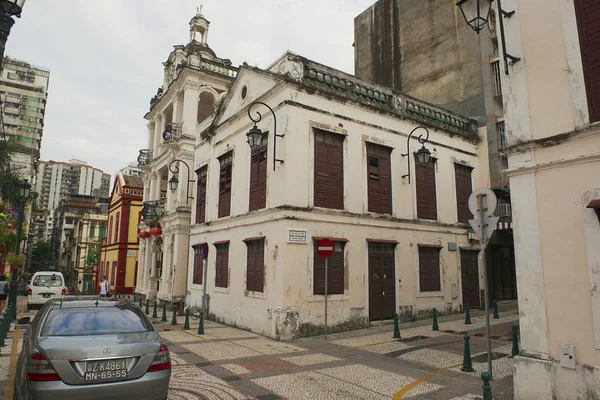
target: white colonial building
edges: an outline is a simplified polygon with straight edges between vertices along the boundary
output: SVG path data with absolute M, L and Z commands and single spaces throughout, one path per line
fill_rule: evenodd
M 137 286 L 134 291 L 151 299 L 158 299 L 166 302 L 179 301 L 185 296 L 187 284 L 190 218 L 195 187 L 193 174 L 194 148 L 198 135 L 209 123 L 217 105 L 236 74 L 237 69 L 232 67 L 230 61 L 218 58 L 207 42 L 209 22 L 199 13 L 190 22 L 190 42 L 185 46 L 175 46 L 164 65 L 164 83 L 150 103 L 150 110 L 145 117 L 148 121 L 148 148 L 140 151 L 138 162 L 144 171 L 144 203 L 142 213 L 143 230 L 160 227 L 162 232 L 141 240 L 138 259 Z M 167 190 L 167 181 L 174 176 L 179 180 L 180 184 L 174 193 Z
M 468 233 L 468 197 L 473 189 L 488 184 L 487 150 L 484 130 L 479 131 L 474 121 L 384 87 L 363 80 L 288 52 L 265 70 L 243 65 L 211 121 L 196 128 L 194 164 L 197 184 L 191 215 L 189 266 L 186 305 L 200 308 L 205 287 L 210 300 L 207 305 L 212 318 L 282 340 L 323 331 L 324 321 L 325 262 L 317 255 L 316 244 L 322 238 L 332 238 L 335 250 L 328 262 L 328 320 L 331 331 L 366 326 L 373 320 L 390 319 L 395 312 L 406 318 L 431 311 L 434 306 L 443 314 L 460 310 L 464 302 L 481 297 L 480 275 L 477 265 L 477 245 Z M 253 126 L 249 113 L 257 122 L 257 128 L 266 134 L 261 147 L 252 152 L 245 135 Z M 431 153 L 431 162 L 422 165 L 415 161 L 415 154 L 422 146 L 416 138 L 425 136 L 430 132 L 425 146 Z M 158 180 L 166 178 L 166 159 L 152 164 Z M 180 214 L 165 217 L 168 226 L 181 226 L 180 233 L 188 229 L 183 220 L 170 222 Z M 203 262 L 202 244 L 209 243 L 208 260 Z M 178 210 L 170 205 L 176 198 L 167 198 L 167 210 Z M 187 243 L 186 234 L 175 234 L 175 238 Z M 410 141 L 407 159 L 407 138 L 418 127 Z M 162 176 L 154 166 L 164 168 Z M 276 120 L 264 103 L 273 109 Z M 177 258 L 178 267 L 185 264 Z

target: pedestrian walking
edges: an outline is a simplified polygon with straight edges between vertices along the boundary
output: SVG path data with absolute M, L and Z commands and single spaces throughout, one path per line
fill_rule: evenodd
M 111 285 L 109 281 L 107 279 L 106 275 L 104 275 L 101 283 L 100 284 L 100 297 L 109 297 L 110 295 L 110 289 Z

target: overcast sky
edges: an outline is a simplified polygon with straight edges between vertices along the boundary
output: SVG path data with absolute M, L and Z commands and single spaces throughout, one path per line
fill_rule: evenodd
M 50 69 L 50 85 L 41 156 L 43 160 L 67 161 L 76 157 L 111 174 L 137 159 L 138 150 L 147 147 L 147 128 L 143 115 L 149 110 L 149 101 L 163 81 L 163 63 L 175 44 L 187 44 L 189 40 L 189 22 L 202 2 L 202 13 L 211 22 L 208 43 L 220 58 L 229 58 L 236 67 L 244 62 L 265 68 L 288 50 L 346 72 L 353 73 L 353 19 L 377 0 L 52 0 L 27 0 L 21 18 L 16 20 L 6 46 L 7 55 Z

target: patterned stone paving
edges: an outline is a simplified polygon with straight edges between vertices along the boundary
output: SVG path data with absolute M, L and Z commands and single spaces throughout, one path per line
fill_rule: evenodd
M 414 385 L 402 398 L 424 399 L 467 400 L 481 399 L 481 372 L 487 370 L 487 362 L 473 362 L 475 373 L 464 373 L 457 367 L 441 370 L 462 363 L 463 340 L 459 335 L 432 331 L 430 321 L 401 324 L 402 341 L 392 339 L 393 325 L 387 325 L 331 335 L 327 341 L 321 337 L 307 338 L 290 342 L 275 341 L 250 332 L 205 321 L 205 335 L 197 335 L 198 320 L 191 320 L 191 330 L 183 332 L 183 318 L 179 317 L 177 326 L 170 325 L 171 319 L 163 325 L 157 320 L 153 321 L 172 350 L 172 376 L 168 400 L 215 399 L 255 399 L 259 400 L 296 399 L 320 400 L 390 399 L 403 388 L 433 371 L 426 381 Z M 495 400 L 511 400 L 512 376 L 512 357 L 503 357 L 493 361 Z M 439 318 L 440 329 L 479 332 L 486 322 L 481 315 L 472 316 L 473 325 L 464 325 L 464 315 Z M 0 349 L 0 400 L 6 399 L 6 385 L 13 383 L 8 375 L 10 361 L 10 335 L 7 347 Z M 503 332 L 516 322 L 518 315 L 512 311 L 502 311 L 500 320 L 491 320 L 496 332 Z M 484 354 L 485 339 L 473 337 L 471 354 L 475 357 Z M 493 352 L 510 354 L 512 347 L 510 342 L 493 340 Z M 411 340 L 417 336 L 423 336 L 418 340 Z M 500 398 L 495 393 L 504 393 Z

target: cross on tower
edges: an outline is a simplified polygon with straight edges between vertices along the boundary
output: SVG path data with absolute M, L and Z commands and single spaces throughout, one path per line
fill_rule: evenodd
M 197 15 L 201 15 L 203 5 L 198 6 L 200 7 L 196 7 L 197 11 Z

